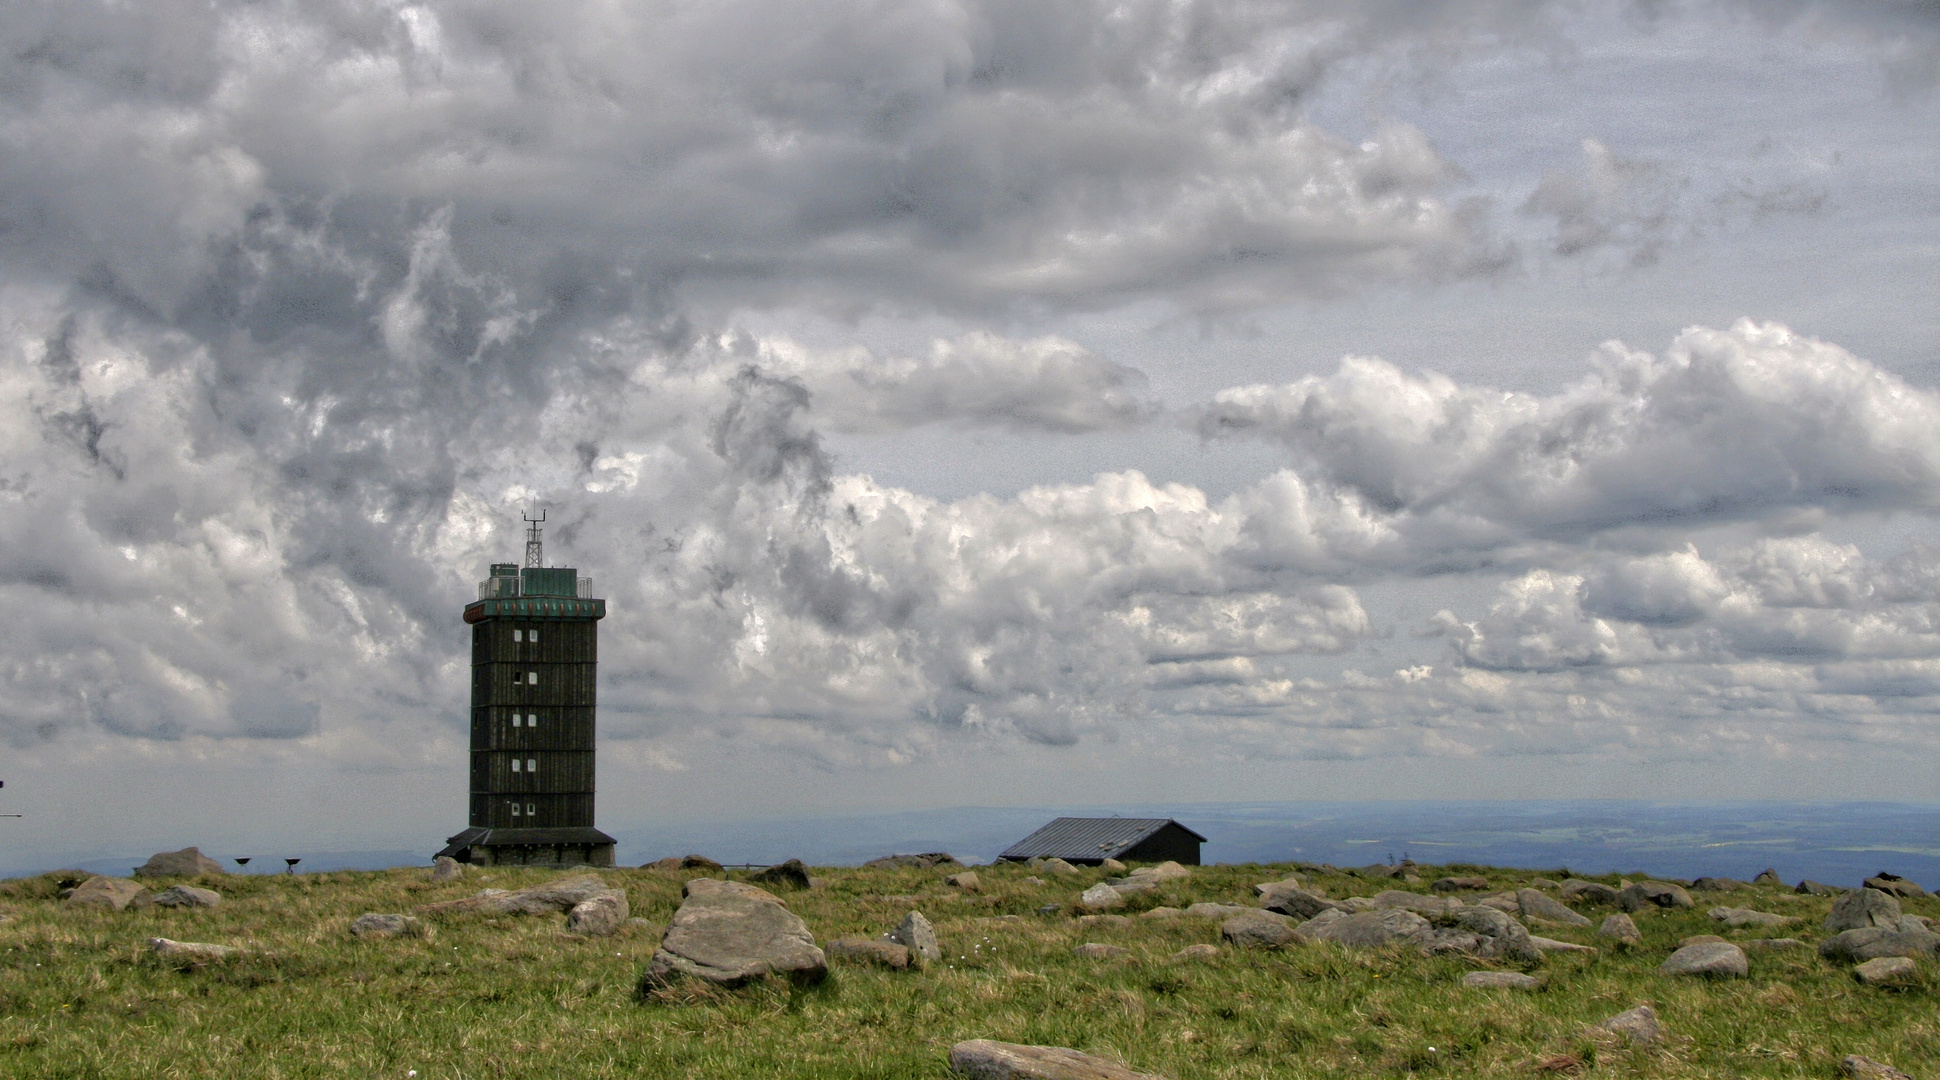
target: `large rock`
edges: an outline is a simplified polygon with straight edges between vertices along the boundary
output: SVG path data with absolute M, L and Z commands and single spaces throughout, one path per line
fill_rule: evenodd
M 1742 977 L 1749 974 L 1748 960 L 1744 952 L 1737 946 L 1728 942 L 1707 942 L 1684 946 L 1673 953 L 1658 969 L 1659 974 L 1677 976 Z
M 705 856 L 697 854 L 689 854 L 680 858 L 676 867 L 681 870 L 700 871 L 708 873 L 720 873 L 724 871 L 723 865 Z
M 876 965 L 896 970 L 908 969 L 912 962 L 911 950 L 903 945 L 892 941 L 860 938 L 841 938 L 829 943 L 825 953 L 829 959 Z
M 940 945 L 932 924 L 920 911 L 909 911 L 898 925 L 887 935 L 890 940 L 905 946 L 922 961 L 936 962 L 941 960 Z
M 1782 886 L 1783 882 L 1776 872 L 1775 868 L 1767 868 L 1754 878 L 1752 884 L 1756 886 Z
M 153 854 L 142 866 L 134 870 L 135 877 L 191 877 L 206 874 L 221 874 L 226 873 L 217 861 L 202 854 L 197 847 L 192 846 L 177 851 Z
M 1476 988 L 1515 989 L 1539 989 L 1543 984 L 1542 979 L 1521 973 L 1501 971 L 1473 971 L 1465 974 L 1460 981 L 1462 986 Z
M 157 955 L 174 961 L 201 962 L 225 959 L 239 954 L 240 950 L 234 947 L 217 944 L 179 941 L 158 937 L 148 939 L 149 948 Z
M 461 879 L 464 874 L 464 865 L 450 857 L 441 855 L 436 857 L 429 876 L 430 881 L 441 883 Z
M 804 922 L 772 894 L 749 884 L 698 878 L 685 884 L 683 900 L 641 980 L 643 992 L 669 986 L 685 978 L 699 979 L 731 988 L 765 976 L 781 976 L 798 985 L 818 983 L 827 975 L 826 959 Z
M 596 876 L 579 876 L 544 883 L 516 891 L 486 889 L 472 897 L 419 906 L 418 912 L 433 915 L 491 914 L 539 914 L 570 911 L 579 904 L 617 890 Z
M 1171 959 L 1176 962 L 1213 960 L 1218 958 L 1220 951 L 1218 947 L 1210 944 L 1201 943 L 1187 946 L 1172 954 Z
M 1082 873 L 1077 867 L 1061 858 L 1053 857 L 1032 864 L 1042 872 L 1060 875 L 1076 875 Z
M 1162 1080 L 1156 1076 L 1135 1071 L 1115 1061 L 1062 1047 L 1020 1045 L 979 1039 L 961 1042 L 952 1047 L 949 1056 L 951 1070 L 971 1080 Z
M 1695 892 L 1727 892 L 1741 890 L 1749 887 L 1748 883 L 1726 877 L 1712 877 L 1707 876 L 1697 878 L 1692 882 L 1691 890 Z
M 1325 911 L 1338 910 L 1338 906 L 1320 895 L 1299 887 L 1279 883 L 1280 886 L 1262 894 L 1261 907 L 1266 910 L 1274 911 L 1301 919 L 1310 919 Z
M 436 935 L 431 926 L 412 916 L 398 913 L 367 913 L 352 921 L 349 928 L 351 934 L 360 938 L 383 938 L 410 937 L 430 939 Z
M 1091 911 L 1104 910 L 1122 905 L 1125 901 L 1125 896 L 1112 886 L 1103 882 L 1099 882 L 1084 890 L 1079 897 L 1080 906 Z
M 1847 891 L 1838 887 L 1825 884 L 1807 879 L 1800 882 L 1795 888 L 1796 893 L 1806 895 L 1837 895 Z
M 1337 912 L 1323 914 L 1302 924 L 1299 928 L 1302 935 L 1314 941 L 1329 941 L 1352 948 L 1379 947 L 1399 943 L 1419 945 L 1427 943 L 1432 936 L 1432 927 L 1429 921 L 1416 913 L 1402 908 L 1389 908 L 1352 915 Z
M 1597 932 L 1599 936 L 1613 938 L 1620 944 L 1633 945 L 1641 945 L 1643 940 L 1639 930 L 1629 915 L 1620 913 L 1608 916 L 1599 927 Z
M 1202 902 L 1197 902 L 1180 912 L 1186 916 L 1217 919 L 1223 919 L 1263 910 L 1237 905 Z
M 222 897 L 214 891 L 185 885 L 175 885 L 156 894 L 151 902 L 156 906 L 167 908 L 184 908 L 188 907 L 213 908 L 221 905 Z
M 584 936 L 609 936 L 619 931 L 626 923 L 630 915 L 630 907 L 625 891 L 616 889 L 577 903 L 568 911 L 566 928 L 569 932 Z
M 1523 888 L 1516 893 L 1521 915 L 1525 918 L 1569 926 L 1588 927 L 1592 925 L 1591 920 L 1534 888 Z
M 1795 917 L 1783 916 L 1772 913 L 1762 912 L 1747 908 L 1716 907 L 1709 910 L 1708 915 L 1713 919 L 1733 928 L 1749 926 L 1766 927 L 1776 927 L 1790 924 L 1798 921 Z
M 1842 895 L 1834 902 L 1821 928 L 1829 934 L 1848 930 L 1873 927 L 1897 927 L 1902 916 L 1901 908 L 1897 900 L 1889 894 L 1874 889 L 1860 889 Z
M 66 906 L 78 908 L 103 908 L 116 911 L 120 911 L 148 896 L 147 890 L 137 883 L 128 879 L 97 876 L 88 879 L 74 888 L 65 901 Z
M 1285 888 L 1303 888 L 1306 883 L 1305 878 L 1298 874 L 1293 874 L 1286 878 L 1278 881 L 1256 883 L 1253 887 L 1256 897 L 1263 899 L 1273 892 Z
M 1680 886 L 1667 882 L 1648 880 L 1630 885 L 1619 892 L 1619 904 L 1627 911 L 1632 912 L 1650 907 L 1667 908 L 1691 908 L 1695 906 L 1688 892 Z
M 944 880 L 945 885 L 966 892 L 980 892 L 980 881 L 978 875 L 975 871 L 964 871 L 964 872 L 948 875 Z
M 1451 876 L 1435 880 L 1430 886 L 1431 890 L 1438 893 L 1468 890 L 1484 890 L 1490 887 L 1488 878 L 1477 876 Z
M 1262 949 L 1275 949 L 1298 943 L 1301 939 L 1288 916 L 1261 910 L 1250 910 L 1224 920 L 1221 925 L 1221 938 L 1236 947 Z
M 1565 901 L 1599 904 L 1618 904 L 1620 900 L 1619 890 L 1605 884 L 1572 878 L 1563 882 L 1559 891 Z
M 1926 891 L 1916 883 L 1895 874 L 1883 871 L 1862 882 L 1865 888 L 1873 889 L 1902 898 L 1919 898 L 1927 895 Z
M 1653 1045 L 1663 1038 L 1663 1028 L 1654 1011 L 1649 1005 L 1641 1005 L 1610 1017 L 1596 1025 L 1596 1029 L 1617 1035 L 1630 1042 L 1641 1045 Z
M 1541 959 L 1541 951 L 1522 924 L 1506 913 L 1488 907 L 1476 906 L 1462 909 L 1455 917 L 1455 923 L 1460 930 L 1475 935 L 1480 939 L 1471 951 L 1481 956 L 1533 962 Z
M 1933 957 L 1940 954 L 1940 937 L 1915 920 L 1905 919 L 1893 927 L 1868 926 L 1844 931 L 1820 943 L 1819 955 L 1831 960 L 1853 962 L 1885 957 Z
M 1895 956 L 1874 958 L 1858 965 L 1854 970 L 1854 976 L 1861 984 L 1892 987 L 1905 986 L 1917 982 L 1918 968 L 1914 960 L 1908 957 Z
M 800 859 L 792 858 L 780 864 L 774 865 L 752 875 L 749 881 L 762 886 L 793 889 L 808 889 L 810 885 L 810 878 L 806 867 Z
M 862 865 L 867 868 L 901 868 L 928 869 L 938 867 L 958 867 L 962 864 L 950 854 L 942 852 L 915 854 L 899 854 L 872 859 Z

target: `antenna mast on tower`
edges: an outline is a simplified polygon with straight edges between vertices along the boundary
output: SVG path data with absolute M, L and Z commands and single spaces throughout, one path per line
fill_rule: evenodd
M 528 523 L 528 533 L 526 543 L 524 566 L 535 568 L 543 566 L 542 542 L 540 525 L 546 520 L 546 510 L 542 509 L 540 517 L 535 519 L 526 514 L 522 514 L 522 518 Z

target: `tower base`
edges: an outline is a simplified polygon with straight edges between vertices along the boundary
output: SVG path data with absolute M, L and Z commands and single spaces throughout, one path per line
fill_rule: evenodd
M 437 853 L 462 863 L 481 866 L 608 867 L 615 865 L 615 839 L 597 829 L 588 827 L 528 828 L 495 828 L 471 827 L 448 839 L 446 847 Z

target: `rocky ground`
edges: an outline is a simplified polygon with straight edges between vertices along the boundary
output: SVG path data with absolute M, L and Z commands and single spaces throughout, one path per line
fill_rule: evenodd
M 1057 861 L 965 868 L 937 852 L 864 867 L 727 872 L 702 857 L 668 859 L 634 871 L 428 870 L 232 878 L 192 851 L 158 854 L 135 880 L 63 872 L 0 883 L 0 1071 L 10 1075 L 505 1076 L 706 1076 L 1239 1077 L 1407 1075 L 1930 1076 L 1940 1048 L 1931 972 L 1940 940 L 1928 927 L 1940 906 L 1914 884 L 1886 875 L 1844 889 L 1815 883 L 1591 877 L 1474 867 L 1072 866 Z

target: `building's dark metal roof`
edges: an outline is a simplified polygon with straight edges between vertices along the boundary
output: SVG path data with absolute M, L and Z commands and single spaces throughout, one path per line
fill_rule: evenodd
M 1054 820 L 1000 854 L 999 859 L 1026 859 L 1035 857 L 1096 860 L 1114 857 L 1136 846 L 1169 825 L 1175 825 L 1203 843 L 1206 838 L 1170 819 L 1096 818 L 1061 817 Z
M 470 827 L 449 838 L 446 847 L 439 854 L 454 855 L 459 851 L 472 846 L 616 844 L 615 839 L 596 828 L 584 827 L 520 828 L 494 828 Z

